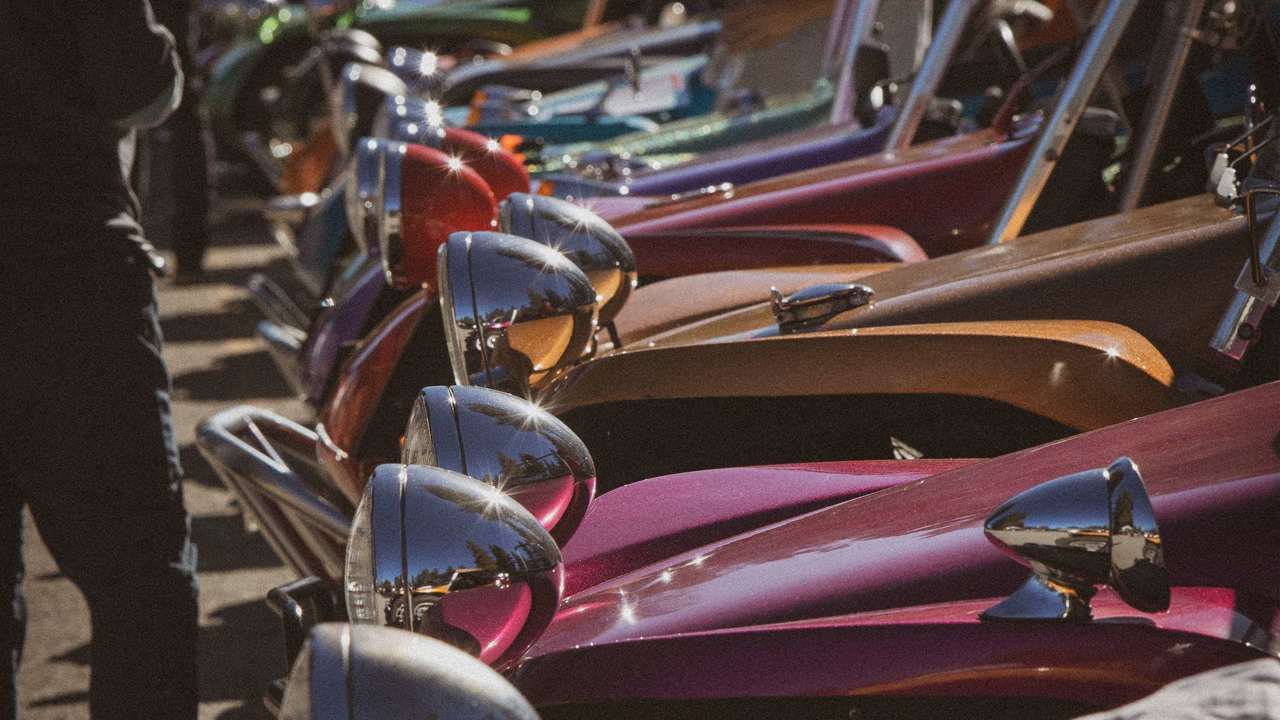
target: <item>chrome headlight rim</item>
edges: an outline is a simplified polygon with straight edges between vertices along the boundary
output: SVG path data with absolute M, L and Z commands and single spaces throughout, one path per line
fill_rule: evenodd
M 356 146 L 346 189 L 346 203 L 349 229 L 358 247 L 368 253 L 376 241 L 378 230 L 377 221 L 382 195 L 384 142 L 375 138 L 362 138 Z
M 404 250 L 402 231 L 402 174 L 403 160 L 407 150 L 407 144 L 402 142 L 385 141 L 381 174 L 378 216 L 378 245 L 386 279 L 389 285 L 395 285 L 399 276 L 403 272 Z
M 373 500 L 367 531 L 373 547 L 372 583 L 388 601 L 380 613 L 359 612 L 351 617 L 353 623 L 391 627 L 434 637 L 471 652 L 487 662 L 504 661 L 521 653 L 551 620 L 563 591 L 563 562 L 558 545 L 527 510 L 500 489 L 443 468 L 389 464 L 376 467 L 365 491 Z M 490 605 L 475 606 L 481 614 L 478 626 L 471 616 L 457 616 L 457 603 L 467 606 L 466 593 L 472 590 L 521 593 L 530 601 L 512 606 L 513 618 L 525 613 L 519 625 L 486 623 Z M 361 607 L 351 596 L 368 573 L 350 565 L 344 579 L 347 607 Z M 352 541 L 361 540 L 353 523 Z

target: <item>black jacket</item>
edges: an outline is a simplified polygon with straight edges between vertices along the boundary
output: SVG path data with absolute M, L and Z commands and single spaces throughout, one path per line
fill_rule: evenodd
M 127 179 L 134 146 L 132 125 L 159 123 L 181 77 L 173 37 L 155 22 L 148 0 L 0 0 L 0 263 L 26 255 L 72 254 L 95 240 L 98 229 L 122 216 L 136 220 L 137 207 Z M 136 117 L 149 109 L 150 117 Z

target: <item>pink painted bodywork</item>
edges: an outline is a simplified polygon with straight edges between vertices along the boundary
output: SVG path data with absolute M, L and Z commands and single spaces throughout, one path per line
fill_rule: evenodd
M 634 678 L 630 692 L 658 697 L 676 687 L 703 694 L 719 689 L 725 663 L 699 662 L 700 657 L 673 659 L 671 645 L 654 645 L 662 657 L 646 653 L 654 638 L 696 634 L 699 651 L 722 658 L 748 656 L 741 643 L 754 642 L 744 628 L 931 604 L 983 599 L 963 607 L 970 611 L 1014 590 L 1028 574 L 986 540 L 980 525 L 995 507 L 1016 493 L 1057 476 L 1105 466 L 1118 457 L 1130 456 L 1141 469 L 1160 523 L 1165 555 L 1174 586 L 1221 588 L 1235 596 L 1234 608 L 1268 628 L 1280 600 L 1280 565 L 1268 549 L 1280 544 L 1280 460 L 1275 441 L 1280 428 L 1280 383 L 1273 383 L 915 480 L 778 523 L 684 551 L 567 597 L 549 628 L 526 654 L 518 682 L 536 703 L 570 701 L 616 690 L 604 687 L 620 681 L 601 671 L 560 691 L 540 667 L 615 652 L 637 664 L 665 662 L 686 680 Z M 827 653 L 828 644 L 851 643 L 848 657 L 894 658 L 914 646 L 901 662 L 906 673 L 929 645 L 935 653 L 1012 652 L 1061 672 L 1060 696 L 1092 703 L 1099 683 L 1119 688 L 1114 697 L 1173 678 L 1151 663 L 1176 642 L 1190 642 L 1198 656 L 1216 662 L 1244 658 L 1241 644 L 1222 645 L 1221 616 L 1200 607 L 1157 634 L 1151 617 L 1137 624 L 1036 625 L 1033 633 L 1026 626 L 964 622 L 921 624 L 921 615 L 899 625 L 881 615 L 833 630 L 820 622 L 790 628 L 807 639 L 791 649 L 770 650 L 769 671 L 804 685 L 802 656 Z M 843 692 L 876 687 L 871 663 L 863 674 L 853 665 Z M 1146 649 L 1118 659 L 1109 649 L 1127 644 Z M 1174 676 L 1205 669 L 1180 665 Z M 728 664 L 740 671 L 753 664 L 745 660 Z M 737 690 L 749 694 L 751 684 L 743 679 Z M 866 624 L 885 626 L 872 633 Z
M 866 461 L 811 463 L 710 470 L 663 476 L 619 488 L 596 498 L 578 530 L 563 549 L 566 572 L 566 595 L 695 547 L 859 496 L 967 465 L 971 460 L 931 460 L 897 461 Z
M 1134 611 L 1106 589 L 1094 599 L 1094 622 L 1062 624 L 987 623 L 978 620 L 978 614 L 1001 599 L 996 597 L 785 623 L 641 638 L 541 656 L 523 665 L 514 678 L 527 697 L 537 705 L 612 703 L 630 700 L 703 700 L 866 696 L 1009 697 L 1045 698 L 1108 707 L 1141 697 L 1176 679 L 1212 668 L 1262 657 L 1262 652 L 1246 643 L 1267 643 L 1267 632 L 1235 609 L 1236 593 L 1224 588 L 1175 587 L 1169 612 L 1153 616 Z

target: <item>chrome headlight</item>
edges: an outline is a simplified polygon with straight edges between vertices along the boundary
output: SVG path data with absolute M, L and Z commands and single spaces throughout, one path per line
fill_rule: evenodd
M 598 295 L 599 323 L 603 325 L 611 321 L 622 307 L 637 283 L 637 274 L 634 254 L 624 238 L 607 222 L 588 209 L 559 198 L 513 192 L 500 208 L 500 227 L 504 232 L 531 239 L 560 251 L 585 273 Z
M 357 142 L 352 163 L 352 170 L 345 189 L 345 202 L 349 228 L 358 246 L 367 252 L 378 235 L 378 210 L 381 206 L 383 175 L 383 160 L 387 142 L 372 138 L 363 138 Z
M 596 294 L 585 274 L 560 252 L 531 240 L 501 233 L 455 233 L 441 249 L 438 264 L 441 304 L 449 353 L 457 384 L 483 385 L 526 397 L 537 384 L 550 381 L 578 360 L 587 348 L 596 328 Z
M 417 94 L 429 94 L 439 89 L 445 74 L 439 67 L 439 56 L 430 50 L 422 51 L 404 47 L 394 47 L 387 54 L 388 68 L 410 87 Z
M 383 628 L 332 623 L 314 627 L 293 666 L 281 710 L 281 720 L 364 720 L 427 717 L 449 720 L 483 717 L 495 720 L 536 720 L 537 714 L 519 692 L 495 671 L 462 652 L 438 641 Z
M 404 82 L 386 69 L 362 63 L 345 64 L 339 74 L 339 81 L 330 102 L 332 132 L 338 147 L 343 154 L 349 152 L 353 136 L 372 134 L 374 118 L 385 98 L 404 94 L 407 90 Z
M 378 222 L 378 243 L 388 283 L 399 288 L 417 288 L 436 278 L 436 251 L 452 232 L 487 229 L 497 225 L 497 204 L 491 190 L 482 178 L 459 158 L 421 145 L 387 141 L 383 164 L 383 185 Z
M 401 463 L 435 466 L 473 477 L 506 493 L 531 512 L 559 545 L 564 545 L 580 523 L 595 492 L 596 470 L 585 444 L 559 419 L 525 399 L 488 388 L 468 386 L 433 386 L 421 390 L 406 428 Z
M 563 567 L 558 547 L 535 518 L 504 491 L 471 478 L 439 468 L 384 464 L 374 469 L 352 527 L 345 582 L 348 611 L 353 622 L 384 624 L 441 639 L 493 665 L 520 656 L 549 623 L 561 596 Z

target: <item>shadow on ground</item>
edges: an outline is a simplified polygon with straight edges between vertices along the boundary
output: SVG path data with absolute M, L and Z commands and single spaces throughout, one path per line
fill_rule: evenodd
M 230 402 L 244 398 L 260 398 L 283 399 L 293 398 L 295 394 L 288 388 L 267 351 L 260 351 L 219 358 L 210 368 L 191 371 L 175 375 L 173 379 L 174 400 L 210 401 L 223 400 Z

